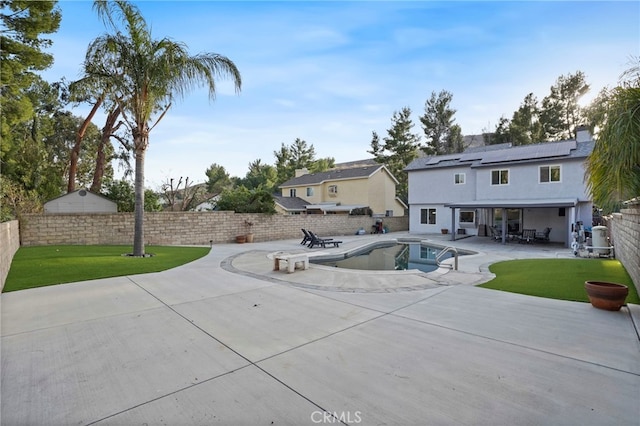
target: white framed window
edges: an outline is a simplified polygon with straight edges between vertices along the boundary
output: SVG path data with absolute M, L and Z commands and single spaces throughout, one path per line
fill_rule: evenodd
M 332 195 L 336 195 L 338 192 L 338 190 L 337 185 L 329 185 L 328 188 L 328 193 Z
M 539 183 L 554 183 L 561 182 L 561 165 L 549 165 L 545 166 L 539 166 Z
M 459 216 L 459 223 L 462 224 L 474 224 L 475 222 L 475 211 L 460 211 Z
M 313 196 L 314 192 L 312 187 L 307 187 L 306 190 L 306 196 L 309 197 Z
M 289 190 L 289 196 L 292 197 L 296 197 L 296 190 L 297 189 L 293 188 Z
M 491 185 L 508 185 L 509 183 L 509 170 L 507 169 L 497 169 L 491 171 Z
M 466 180 L 466 174 L 464 173 L 456 173 L 454 176 L 454 184 L 456 185 L 460 185 L 465 184 Z
M 436 224 L 436 209 L 434 208 L 430 208 L 426 209 L 421 209 L 421 224 Z

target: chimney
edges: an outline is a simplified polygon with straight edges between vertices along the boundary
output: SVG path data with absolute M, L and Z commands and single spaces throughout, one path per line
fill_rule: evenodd
M 308 174 L 309 172 L 307 168 L 303 168 L 301 169 L 296 169 L 295 172 L 295 178 L 300 177 L 300 176 Z
M 592 140 L 592 135 L 591 137 L 590 131 L 588 127 L 584 125 L 583 125 L 576 127 L 575 131 L 576 133 L 576 141 L 579 142 L 587 142 Z

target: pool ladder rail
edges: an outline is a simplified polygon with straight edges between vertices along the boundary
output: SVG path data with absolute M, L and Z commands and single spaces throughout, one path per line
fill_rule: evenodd
M 442 266 L 441 262 L 441 259 L 446 253 L 451 252 L 454 254 L 454 265 L 452 269 L 457 270 L 458 270 L 458 252 L 456 248 L 454 247 L 448 246 L 443 249 L 440 252 L 436 257 L 435 259 L 436 263 L 439 267 Z M 446 265 L 446 266 L 451 268 L 451 265 L 447 264 Z

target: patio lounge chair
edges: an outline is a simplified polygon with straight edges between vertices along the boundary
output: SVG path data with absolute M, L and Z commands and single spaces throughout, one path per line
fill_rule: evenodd
M 301 242 L 299 243 L 305 245 L 311 242 L 312 238 L 308 231 L 302 228 L 301 229 L 302 233 L 303 231 L 304 236 Z
M 331 238 L 321 238 L 316 235 L 311 231 L 307 231 L 311 238 L 311 240 L 308 245 L 309 248 L 313 248 L 314 246 L 318 246 L 324 248 L 328 245 L 333 245 L 333 247 L 339 247 L 339 245 L 342 241 L 335 240 Z
M 497 228 L 498 227 L 493 226 L 489 226 L 490 234 L 491 238 L 496 241 L 501 241 L 502 239 L 502 231 Z
M 547 227 L 541 232 L 536 232 L 535 236 L 535 240 L 537 241 L 541 241 L 548 242 L 549 240 L 549 236 L 551 229 L 552 228 Z
M 518 236 L 520 244 L 521 243 L 533 243 L 535 239 L 536 231 L 535 229 L 523 229 L 522 235 Z

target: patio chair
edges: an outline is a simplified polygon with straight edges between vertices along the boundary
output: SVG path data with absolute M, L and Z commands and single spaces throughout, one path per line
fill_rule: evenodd
M 497 241 L 501 241 L 502 239 L 502 232 L 501 230 L 494 226 L 489 226 L 490 233 L 490 237 L 494 240 Z
M 549 236 L 551 229 L 550 227 L 546 227 L 542 232 L 536 232 L 534 239 L 537 241 L 549 242 Z
M 307 230 L 301 228 L 302 233 L 303 231 L 304 236 L 301 242 L 299 243 L 305 245 L 309 243 L 312 239 Z
M 535 229 L 523 229 L 522 233 L 523 234 L 518 237 L 520 243 L 533 243 L 535 239 L 536 231 Z
M 314 246 L 318 246 L 324 248 L 328 245 L 333 245 L 333 247 L 339 247 L 342 241 L 335 240 L 331 238 L 321 238 L 316 235 L 311 231 L 308 230 L 311 240 L 308 245 L 309 248 L 313 248 Z

